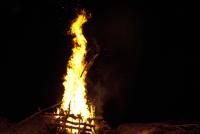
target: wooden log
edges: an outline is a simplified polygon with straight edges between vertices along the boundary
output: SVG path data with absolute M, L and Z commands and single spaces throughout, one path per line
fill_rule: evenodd
M 84 123 L 74 122 L 66 120 L 65 123 L 68 123 L 74 125 L 79 125 L 91 127 L 95 127 L 95 126 L 90 124 Z M 58 125 L 59 124 L 61 123 L 54 123 Z
M 80 126 L 80 128 L 78 127 L 66 125 L 65 126 L 64 124 L 57 127 L 61 127 L 70 129 L 74 129 L 79 130 L 85 132 L 90 131 L 88 132 L 92 132 L 92 129 L 84 128 L 86 127 L 81 128 Z

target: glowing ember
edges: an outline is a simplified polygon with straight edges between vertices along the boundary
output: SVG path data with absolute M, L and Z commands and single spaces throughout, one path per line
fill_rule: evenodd
M 65 80 L 63 83 L 65 89 L 64 93 L 60 110 L 58 112 L 60 113 L 62 110 L 76 116 L 81 116 L 82 120 L 83 119 L 82 123 L 87 123 L 89 118 L 93 118 L 94 116 L 94 108 L 93 106 L 89 106 L 87 105 L 86 92 L 86 85 L 85 80 L 87 72 L 87 71 L 84 70 L 86 64 L 85 57 L 87 52 L 86 49 L 87 41 L 83 34 L 82 29 L 83 24 L 87 22 L 87 19 L 86 12 L 83 10 L 73 22 L 70 28 L 70 33 L 73 37 L 73 45 L 72 54 L 69 60 L 67 67 L 67 73 L 65 77 L 64 76 Z M 68 120 L 74 122 L 76 122 L 80 120 L 69 119 L 71 118 L 69 118 Z M 76 130 L 72 133 L 77 132 Z

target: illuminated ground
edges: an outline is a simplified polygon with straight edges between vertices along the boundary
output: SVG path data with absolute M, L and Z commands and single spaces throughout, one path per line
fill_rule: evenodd
M 114 134 L 199 134 L 200 132 L 200 124 L 196 123 L 197 124 L 171 124 L 171 125 L 168 123 L 150 123 L 146 124 L 138 123 L 134 123 L 130 124 L 123 124 L 119 126 L 118 127 L 118 128 L 112 130 L 111 134 L 113 133 Z M 9 121 L 4 118 L 0 118 L 0 133 L 3 134 L 50 134 L 55 133 L 53 127 L 49 126 L 48 123 L 46 123 L 42 117 L 43 116 L 37 116 L 35 117 L 30 119 L 23 122 L 14 124 L 10 123 L 9 122 Z

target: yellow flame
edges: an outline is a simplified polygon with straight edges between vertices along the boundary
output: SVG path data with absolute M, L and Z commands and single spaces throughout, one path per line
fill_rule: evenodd
M 70 28 L 70 33 L 73 37 L 73 45 L 72 54 L 69 60 L 67 67 L 67 73 L 65 77 L 64 76 L 65 81 L 63 83 L 65 89 L 62 101 L 61 109 L 65 110 L 63 111 L 68 111 L 68 109 L 71 114 L 77 115 L 81 115 L 83 118 L 85 120 L 94 116 L 94 109 L 92 109 L 92 113 L 90 112 L 89 107 L 87 104 L 86 93 L 86 84 L 85 80 L 87 72 L 83 73 L 86 61 L 85 62 L 87 40 L 86 39 L 83 34 L 83 24 L 87 22 L 87 17 L 85 11 L 81 11 L 81 12 L 78 16 L 73 22 Z

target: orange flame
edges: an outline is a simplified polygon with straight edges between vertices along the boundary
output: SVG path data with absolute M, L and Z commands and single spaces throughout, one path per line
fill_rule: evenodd
M 62 101 L 61 108 L 62 110 L 67 111 L 70 109 L 69 113 L 76 115 L 81 115 L 84 121 L 88 120 L 86 119 L 94 117 L 94 109 L 92 108 L 90 113 L 89 107 L 87 104 L 86 88 L 86 84 L 85 80 L 87 73 L 84 69 L 86 63 L 85 58 L 87 51 L 86 52 L 87 41 L 83 34 L 83 24 L 87 22 L 87 16 L 85 11 L 83 10 L 73 22 L 70 28 L 70 34 L 73 35 L 73 45 L 72 54 L 69 60 L 67 67 L 67 73 L 65 77 L 64 76 L 65 81 L 63 82 L 64 88 L 65 89 Z

